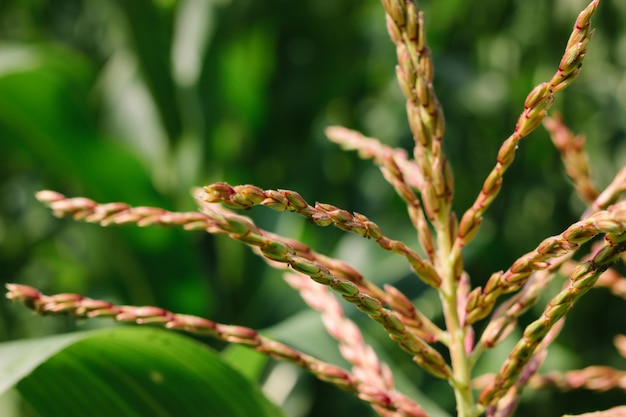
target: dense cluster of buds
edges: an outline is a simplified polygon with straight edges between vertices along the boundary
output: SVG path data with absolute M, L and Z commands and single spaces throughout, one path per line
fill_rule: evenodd
M 21 302 L 41 315 L 68 314 L 77 317 L 110 317 L 117 321 L 156 325 L 246 345 L 273 358 L 296 365 L 370 403 L 379 416 L 427 416 L 421 406 L 396 390 L 392 373 L 363 338 L 356 324 L 346 317 L 336 295 L 350 303 L 376 323 L 427 373 L 448 381 L 453 390 L 459 417 L 493 416 L 508 417 L 514 412 L 524 387 L 556 386 L 564 389 L 585 388 L 598 391 L 616 388 L 626 390 L 626 373 L 600 365 L 563 373 L 537 373 L 551 344 L 556 339 L 572 306 L 595 285 L 609 287 L 613 293 L 626 299 L 626 279 L 611 267 L 626 253 L 626 202 L 618 200 L 626 188 L 626 168 L 622 169 L 607 188 L 599 191 L 591 180 L 583 137 L 572 134 L 559 116 L 546 117 L 557 93 L 567 87 L 579 74 L 593 31 L 590 24 L 600 0 L 594 0 L 579 14 L 558 67 L 551 79 L 536 86 L 528 95 L 514 129 L 500 147 L 494 164 L 473 204 L 458 218 L 452 210 L 454 179 L 442 146 L 445 127 L 443 112 L 433 89 L 433 61 L 426 43 L 424 17 L 414 0 L 382 0 L 386 15 L 387 28 L 397 52 L 396 78 L 406 99 L 406 111 L 415 146 L 411 157 L 403 150 L 390 148 L 376 139 L 342 127 L 329 127 L 326 135 L 345 149 L 358 151 L 360 158 L 371 159 L 407 206 L 408 216 L 417 233 L 420 250 L 385 235 L 379 226 L 364 215 L 324 203 L 309 204 L 299 193 L 285 189 L 268 190 L 252 185 L 211 184 L 193 192 L 200 211 L 177 213 L 153 207 L 132 207 L 124 203 L 101 204 L 86 198 L 68 198 L 54 191 L 40 191 L 36 197 L 51 208 L 54 214 L 105 226 L 123 224 L 170 226 L 227 236 L 248 246 L 275 268 L 286 269 L 285 279 L 311 308 L 319 312 L 327 332 L 338 342 L 341 354 L 353 368 L 349 371 L 322 361 L 262 335 L 250 328 L 218 323 L 203 318 L 177 314 L 155 307 L 121 306 L 72 294 L 45 295 L 26 285 L 8 284 L 8 298 Z M 513 162 L 520 141 L 543 123 L 550 134 L 577 192 L 589 208 L 578 221 L 556 236 L 548 237 L 504 271 L 495 272 L 482 287 L 472 288 L 461 250 L 474 239 L 488 209 L 502 188 L 504 175 Z M 233 211 L 257 206 L 298 214 L 317 226 L 331 226 L 367 239 L 405 260 L 421 281 L 439 293 L 445 324 L 435 324 L 401 292 L 391 285 L 378 286 L 345 262 L 318 253 L 305 244 L 259 228 L 252 220 Z M 520 331 L 522 335 L 496 374 L 474 377 L 473 368 L 482 354 L 502 342 L 517 326 L 519 317 L 535 305 L 558 272 L 570 277 L 544 307 L 542 314 Z M 586 243 L 600 235 L 604 239 L 592 245 L 590 255 L 576 263 L 571 256 Z M 616 407 L 594 416 L 626 416 L 624 408 Z M 626 357 L 626 335 L 615 339 L 617 350 Z M 474 324 L 489 317 L 480 335 L 475 335 Z

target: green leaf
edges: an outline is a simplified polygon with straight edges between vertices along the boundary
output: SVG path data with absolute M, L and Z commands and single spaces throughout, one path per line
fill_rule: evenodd
M 0 344 L 0 394 L 2 394 L 28 375 L 38 366 L 48 358 L 84 337 L 84 333 L 70 333 L 51 337 L 27 340 L 22 340 Z
M 162 3 L 158 4 L 148 0 L 138 1 L 117 1 L 119 10 L 126 20 L 125 31 L 133 46 L 137 62 L 140 66 L 148 88 L 157 107 L 160 117 L 171 143 L 176 143 L 180 138 L 183 128 L 183 124 L 177 98 L 177 93 L 171 70 L 170 57 L 172 39 L 174 8 Z
M 220 357 L 227 363 L 235 369 L 242 375 L 252 381 L 258 381 L 269 360 L 269 357 L 246 346 L 235 344 L 231 344 L 221 352 Z
M 120 327 L 116 328 L 69 334 L 46 338 L 0 344 L 0 393 L 16 384 L 17 390 L 40 416 L 181 416 L 279 416 L 283 413 L 260 393 L 257 387 L 228 365 L 214 352 L 205 345 L 176 333 L 153 328 Z

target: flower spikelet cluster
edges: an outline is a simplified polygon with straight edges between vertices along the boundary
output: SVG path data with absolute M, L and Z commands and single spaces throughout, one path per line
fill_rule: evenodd
M 286 271 L 283 277 L 320 316 L 326 330 L 336 341 L 351 370 L 342 369 L 265 336 L 251 328 L 214 322 L 204 318 L 176 314 L 157 307 L 122 306 L 73 294 L 44 295 L 32 287 L 9 283 L 7 296 L 42 315 L 65 314 L 77 317 L 108 317 L 118 321 L 159 326 L 245 345 L 273 358 L 294 364 L 369 403 L 381 417 L 428 416 L 421 406 L 395 389 L 394 374 L 365 340 L 355 321 L 349 319 L 343 308 L 357 308 L 429 375 L 446 380 L 453 392 L 459 417 L 512 416 L 526 387 L 556 386 L 562 389 L 626 390 L 625 372 L 599 365 L 562 373 L 540 373 L 542 363 L 576 302 L 594 287 L 607 287 L 616 295 L 626 299 L 626 280 L 613 265 L 625 258 L 626 248 L 626 168 L 621 169 L 604 189 L 593 184 L 583 136 L 573 134 L 559 115 L 547 116 L 558 94 L 579 75 L 592 36 L 591 21 L 600 0 L 591 0 L 577 18 L 555 74 L 529 91 L 511 134 L 503 142 L 472 205 L 458 216 L 452 209 L 454 182 L 452 170 L 443 152 L 444 116 L 433 86 L 434 63 L 426 41 L 425 19 L 415 0 L 382 0 L 387 30 L 397 53 L 396 79 L 406 101 L 406 113 L 414 144 L 412 153 L 385 145 L 382 141 L 337 125 L 325 129 L 330 140 L 374 163 L 407 207 L 407 215 L 417 234 L 415 244 L 393 239 L 366 215 L 321 202 L 310 203 L 299 193 L 285 189 L 263 189 L 252 184 L 232 185 L 219 181 L 193 191 L 199 211 L 180 213 L 153 207 L 134 207 L 124 203 L 101 203 L 85 198 L 69 198 L 55 191 L 41 191 L 35 196 L 58 216 L 106 226 L 124 225 L 176 227 L 228 237 L 248 246 L 272 267 Z M 504 270 L 493 273 L 483 286 L 472 287 L 469 271 L 465 270 L 463 250 L 475 238 L 485 214 L 503 187 L 505 173 L 514 161 L 520 142 L 543 123 L 561 156 L 566 172 L 587 209 L 576 222 L 558 234 L 547 238 Z M 441 322 L 427 317 L 406 294 L 390 284 L 381 284 L 342 260 L 319 253 L 303 242 L 283 237 L 260 227 L 249 217 L 237 213 L 261 207 L 297 214 L 314 226 L 331 227 L 368 239 L 374 248 L 388 251 L 414 271 L 419 285 L 437 293 L 443 317 Z M 513 334 L 517 327 L 520 335 L 496 373 L 475 376 L 475 365 L 484 354 Z M 615 337 L 616 350 L 626 357 L 626 335 Z M 620 407 L 588 415 L 592 416 L 626 415 Z M 520 317 L 533 307 L 542 313 L 519 325 Z M 548 293 L 549 284 L 557 282 L 561 289 Z M 586 247 L 591 248 L 587 255 L 573 256 Z

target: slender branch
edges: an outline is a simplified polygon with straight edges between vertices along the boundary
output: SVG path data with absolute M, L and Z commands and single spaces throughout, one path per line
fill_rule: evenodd
M 419 254 L 400 241 L 390 239 L 383 235 L 379 227 L 362 214 L 349 212 L 338 208 L 329 204 L 317 203 L 313 206 L 309 205 L 298 193 L 288 190 L 264 190 L 252 185 L 245 185 L 231 186 L 226 183 L 222 182 L 204 186 L 205 195 L 200 195 L 200 199 L 208 203 L 222 202 L 232 208 L 248 208 L 258 205 L 266 206 L 278 211 L 291 211 L 299 214 L 316 224 L 322 226 L 333 225 L 340 229 L 354 233 L 360 236 L 374 239 L 381 248 L 404 256 L 417 274 L 426 284 L 436 287 L 440 285 L 441 280 L 429 262 L 422 259 Z
M 614 389 L 620 389 L 626 391 L 626 372 L 605 366 L 590 366 L 583 369 L 564 372 L 553 371 L 546 374 L 533 376 L 530 381 L 530 387 L 535 389 L 542 388 L 546 386 L 554 386 L 563 391 L 583 388 L 589 390 L 602 392 Z M 626 336 L 619 335 L 614 338 L 614 343 L 619 353 L 626 359 Z
M 569 371 L 562 373 L 556 371 L 541 375 L 534 376 L 530 381 L 530 387 L 536 389 L 553 386 L 563 391 L 585 388 L 584 389 L 601 392 L 607 391 L 613 389 L 620 389 L 626 392 L 626 371 L 619 370 L 606 366 L 590 366 L 582 369 Z
M 360 331 L 353 321 L 345 316 L 341 305 L 333 295 L 329 292 L 328 288 L 313 282 L 305 275 L 290 273 L 286 273 L 283 278 L 292 288 L 296 289 L 309 307 L 321 313 L 322 322 L 330 335 L 339 342 L 339 348 L 342 355 L 353 367 L 353 373 L 360 376 L 363 380 L 367 380 L 373 385 L 380 386 L 391 390 L 394 385 L 393 376 L 387 365 L 380 362 L 376 354 L 370 346 L 366 344 Z
M 626 190 L 626 168 L 622 168 L 616 175 L 610 184 L 606 188 L 594 201 L 583 217 L 602 209 L 603 209 L 616 202 L 619 198 Z
M 555 271 L 559 270 L 564 262 L 565 262 L 571 257 L 570 253 L 552 260 L 551 266 L 544 270 L 533 272 L 528 280 L 520 291 L 499 305 L 490 318 L 488 323 L 470 357 L 471 363 L 475 363 L 485 350 L 493 348 L 506 338 L 516 326 L 518 318 L 532 307 L 538 301 L 541 294 L 555 277 Z
M 286 273 L 284 278 L 289 285 L 298 290 L 307 305 L 321 313 L 322 322 L 329 334 L 339 342 L 339 349 L 342 355 L 349 363 L 353 365 L 352 372 L 355 377 L 362 381 L 366 381 L 371 385 L 392 393 L 394 388 L 393 374 L 387 365 L 380 361 L 372 347 L 366 344 L 360 331 L 353 321 L 345 317 L 341 305 L 326 287 L 316 284 L 305 276 L 300 274 Z M 386 416 L 388 411 L 375 404 L 371 404 L 378 414 Z M 412 401 L 406 397 L 407 402 Z M 417 403 L 412 405 L 417 408 Z
M 577 415 L 571 415 L 569 414 L 561 416 L 563 417 L 626 417 L 626 406 L 618 406 L 606 410 L 600 411 L 591 412 Z
M 281 343 L 270 339 L 247 327 L 221 324 L 199 317 L 175 313 L 156 307 L 119 306 L 106 301 L 90 299 L 76 294 L 59 294 L 50 296 L 44 295 L 34 288 L 16 284 L 7 284 L 7 298 L 20 302 L 37 313 L 43 315 L 70 315 L 79 318 L 110 317 L 117 321 L 156 325 L 168 329 L 180 330 L 202 336 L 208 336 L 232 343 L 242 344 L 278 360 L 285 361 L 296 365 L 310 372 L 319 379 L 352 393 L 361 399 L 377 407 L 387 410 L 401 412 L 403 416 L 427 417 L 426 413 L 420 407 L 398 392 L 362 379 L 352 373 L 334 365 L 324 362 Z
M 544 311 L 541 317 L 526 327 L 522 338 L 516 345 L 506 361 L 502 366 L 495 380 L 491 385 L 481 392 L 479 399 L 480 404 L 488 406 L 496 403 L 514 383 L 530 359 L 542 340 L 554 325 L 560 319 L 573 307 L 574 303 L 594 285 L 601 273 L 607 269 L 619 259 L 622 252 L 626 251 L 626 233 L 622 231 L 615 234 L 607 234 L 605 238 L 605 244 L 594 256 L 591 260 L 579 265 L 570 277 L 569 286 L 556 295 L 550 302 Z
M 399 167 L 402 173 L 402 177 L 406 184 L 413 189 L 418 190 L 422 188 L 423 180 L 420 170 L 414 160 L 408 160 L 406 152 L 403 149 L 393 148 L 383 144 L 375 138 L 367 137 L 356 131 L 338 126 L 330 126 L 325 131 L 327 137 L 332 141 L 340 145 L 343 150 L 356 150 L 361 159 L 372 159 L 377 166 L 386 167 L 390 159 Z M 405 192 L 400 193 L 404 199 Z
M 543 122 L 544 126 L 550 134 L 552 142 L 559 151 L 567 174 L 571 180 L 580 198 L 588 204 L 592 204 L 599 194 L 590 177 L 589 159 L 584 147 L 585 141 L 585 137 L 581 135 L 575 135 L 566 127 L 560 114 L 556 113 L 553 117 L 546 117 Z
M 452 251 L 454 240 L 459 233 L 457 217 L 451 212 L 454 183 L 452 171 L 442 150 L 442 141 L 444 133 L 444 116 L 433 89 L 433 64 L 429 49 L 426 44 L 423 15 L 413 0 L 382 0 L 387 16 L 387 25 L 390 36 L 396 47 L 398 62 L 396 73 L 399 84 L 407 100 L 406 106 L 409 123 L 415 141 L 414 158 L 424 180 L 420 191 L 425 214 L 436 232 L 436 255 L 433 262 L 442 281 L 439 293 L 443 307 L 453 372 L 452 384 L 455 394 L 458 415 L 462 417 L 475 415 L 477 411 L 470 385 L 471 371 L 468 360 L 468 344 L 474 333 L 465 320 L 465 307 L 468 293 L 458 291 L 463 272 L 463 259 L 460 255 L 460 249 L 455 255 Z
M 340 144 L 344 150 L 358 150 L 361 159 L 370 158 L 379 166 L 384 177 L 394 188 L 396 192 L 406 203 L 409 216 L 418 233 L 418 239 L 423 250 L 427 255 L 431 263 L 435 263 L 435 248 L 432 234 L 421 203 L 413 190 L 420 190 L 425 186 L 421 171 L 414 160 L 407 160 L 406 152 L 401 149 L 394 149 L 382 144 L 377 139 L 365 137 L 358 132 L 341 127 L 328 127 L 325 134 L 333 141 Z
M 483 215 L 498 194 L 502 186 L 504 174 L 513 161 L 519 141 L 533 131 L 546 115 L 547 110 L 551 107 L 556 93 L 569 85 L 577 76 L 580 71 L 587 50 L 587 46 L 593 34 L 590 28 L 591 18 L 597 8 L 599 0 L 593 0 L 579 15 L 577 19 L 557 71 L 549 82 L 545 82 L 535 87 L 527 97 L 524 106 L 524 110 L 519 118 L 514 131 L 504 142 L 497 155 L 497 162 L 485 181 L 481 191 L 471 208 L 466 211 L 462 217 L 454 247 L 453 258 L 460 256 L 460 250 L 474 238 L 482 221 Z
M 622 357 L 626 359 L 626 335 L 619 335 L 615 336 L 613 341 L 616 348 L 619 353 Z
M 399 313 L 401 319 L 408 329 L 415 333 L 419 337 L 430 343 L 440 341 L 447 345 L 448 334 L 441 329 L 416 308 L 414 304 L 401 292 L 397 288 L 385 283 L 384 288 L 386 292 L 386 303 L 395 311 Z
M 626 278 L 619 273 L 616 269 L 610 268 L 601 274 L 595 285 L 596 288 L 607 288 L 614 295 L 626 300 Z M 572 271 L 575 267 L 575 262 L 569 262 L 561 268 L 561 271 Z
M 413 0 L 382 0 L 387 16 L 387 26 L 389 34 L 396 47 L 398 63 L 396 70 L 398 82 L 407 100 L 406 106 L 409 123 L 415 141 L 414 156 L 423 180 L 419 191 L 422 193 L 424 209 L 431 222 L 447 223 L 453 191 L 453 178 L 451 170 L 442 150 L 442 142 L 445 124 L 442 110 L 436 97 L 433 86 L 433 64 L 429 49 L 426 44 L 423 15 Z
M 500 272 L 493 275 L 486 284 L 484 290 L 479 287 L 475 288 L 469 296 L 468 307 L 468 322 L 472 323 L 485 317 L 492 309 L 497 298 L 501 295 L 518 290 L 525 284 L 533 272 L 549 268 L 551 266 L 550 261 L 577 250 L 583 244 L 599 234 L 616 234 L 626 232 L 626 202 L 620 202 L 607 210 L 598 212 L 582 221 L 575 223 L 559 235 L 547 238 L 534 250 L 521 257 L 504 273 Z
M 529 380 L 534 377 L 548 354 L 547 349 L 557 337 L 563 327 L 564 318 L 561 318 L 550 330 L 543 339 L 526 364 L 518 377 L 513 384 L 508 390 L 506 394 L 494 405 L 487 407 L 487 416 L 492 417 L 510 417 L 514 412 L 519 402 L 523 389 L 529 384 Z
M 436 232 L 436 254 L 432 260 L 442 281 L 439 293 L 443 306 L 448 338 L 447 339 L 454 374 L 451 381 L 455 394 L 458 415 L 464 417 L 476 414 L 475 406 L 470 384 L 471 371 L 467 358 L 468 353 L 467 344 L 473 334 L 470 326 L 465 325 L 465 309 L 460 310 L 458 306 L 465 306 L 468 294 L 458 291 L 463 269 L 463 260 L 460 254 L 451 257 L 452 244 L 458 232 L 458 222 L 455 215 L 450 211 L 454 187 L 452 171 L 442 150 L 442 141 L 444 133 L 444 116 L 433 89 L 433 63 L 425 38 L 425 29 L 422 12 L 418 8 L 414 0 L 382 0 L 387 16 L 388 33 L 396 46 L 398 65 L 396 69 L 397 80 L 407 100 L 406 106 L 409 123 L 415 142 L 414 157 L 423 181 L 419 190 L 425 214 Z

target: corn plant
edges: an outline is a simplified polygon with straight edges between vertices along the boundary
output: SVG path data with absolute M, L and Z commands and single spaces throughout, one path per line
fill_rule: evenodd
M 603 191 L 590 180 L 590 170 L 583 138 L 572 133 L 558 114 L 547 114 L 560 91 L 569 86 L 580 72 L 592 35 L 591 20 L 600 2 L 593 0 L 579 13 L 555 74 L 529 92 L 510 136 L 504 140 L 473 204 L 458 216 L 451 208 L 455 190 L 453 171 L 442 149 L 445 132 L 444 116 L 433 87 L 434 65 L 425 35 L 425 18 L 414 0 L 383 0 L 387 29 L 397 52 L 396 79 L 406 99 L 406 112 L 414 143 L 412 155 L 346 127 L 327 127 L 326 136 L 345 150 L 358 152 L 359 158 L 371 160 L 405 203 L 410 221 L 417 233 L 416 243 L 394 240 L 364 214 L 351 212 L 327 203 L 310 203 L 295 191 L 217 182 L 192 191 L 200 210 L 192 212 L 172 212 L 156 207 L 132 207 L 125 203 L 99 203 L 87 198 L 70 198 L 54 191 L 41 191 L 35 196 L 57 215 L 104 226 L 131 224 L 144 226 L 168 226 L 226 236 L 250 247 L 273 267 L 285 270 L 284 280 L 299 293 L 309 307 L 320 312 L 326 330 L 334 338 L 351 369 L 344 369 L 267 337 L 251 328 L 168 311 L 158 307 L 126 306 L 73 294 L 45 295 L 33 287 L 9 283 L 7 296 L 43 315 L 67 314 L 81 318 L 110 317 L 117 321 L 150 324 L 243 345 L 283 362 L 288 362 L 366 402 L 381 416 L 428 416 L 421 404 L 396 389 L 392 372 L 367 343 L 336 297 L 341 297 L 379 325 L 421 370 L 448 382 L 455 399 L 457 415 L 463 417 L 513 415 L 525 387 L 557 386 L 563 389 L 584 387 L 592 390 L 625 389 L 626 373 L 609 367 L 591 365 L 583 369 L 564 372 L 539 372 L 543 362 L 574 304 L 593 287 L 607 286 L 617 295 L 626 298 L 626 280 L 613 268 L 626 250 L 626 204 L 618 198 L 626 188 L 626 169 L 621 170 Z M 543 124 L 561 155 L 565 171 L 587 208 L 578 222 L 539 243 L 535 249 L 521 256 L 506 270 L 494 272 L 483 286 L 474 286 L 464 267 L 463 249 L 472 243 L 490 206 L 497 196 L 522 140 Z M 366 278 L 367 271 L 359 271 L 345 262 L 322 254 L 304 243 L 263 229 L 239 212 L 260 207 L 297 214 L 320 227 L 330 226 L 361 236 L 411 266 L 416 278 L 437 291 L 445 319 L 440 325 L 418 309 L 404 293 L 391 285 L 378 286 Z M 496 373 L 476 375 L 475 364 L 521 327 L 521 335 Z M 562 286 L 543 307 L 543 313 L 523 327 L 517 320 L 541 301 L 550 284 L 562 280 Z M 596 416 L 626 416 L 625 406 L 592 413 Z M 617 336 L 614 345 L 626 358 L 626 336 Z M 577 261 L 574 256 L 582 246 L 590 252 Z

